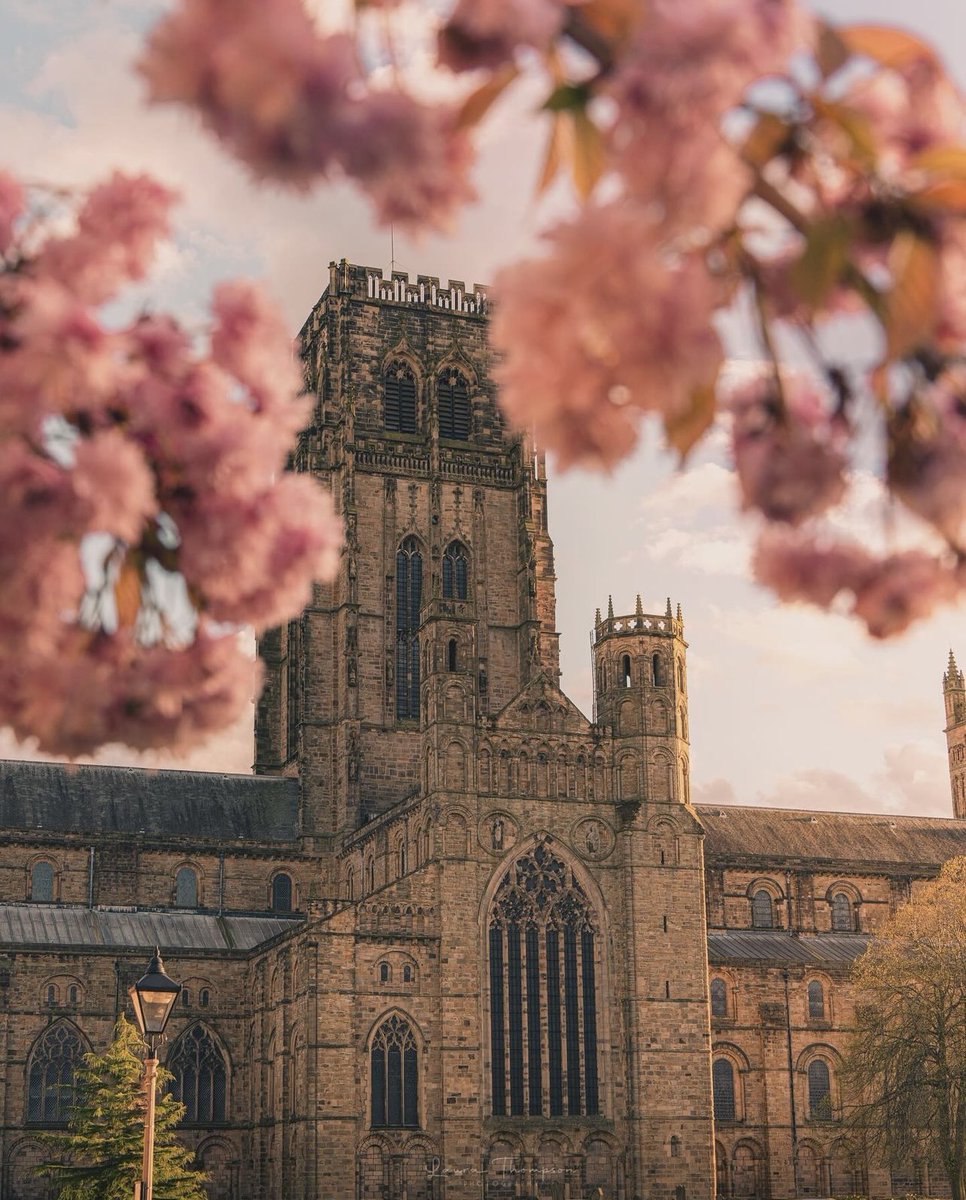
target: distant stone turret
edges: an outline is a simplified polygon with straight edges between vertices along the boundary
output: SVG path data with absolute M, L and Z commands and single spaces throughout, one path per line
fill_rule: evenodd
M 966 686 L 962 670 L 958 667 L 952 649 L 950 651 L 947 668 L 943 678 L 943 686 L 946 716 L 946 734 L 954 817 L 966 820 Z

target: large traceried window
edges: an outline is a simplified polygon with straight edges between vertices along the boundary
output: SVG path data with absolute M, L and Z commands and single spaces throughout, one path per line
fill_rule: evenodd
M 419 545 L 415 538 L 406 538 L 396 554 L 396 714 L 398 719 L 419 719 L 420 668 L 418 631 L 420 620 L 423 563 Z
M 406 362 L 398 361 L 387 366 L 384 378 L 384 428 L 390 432 L 416 433 L 417 426 L 416 380 L 412 369 Z
M 509 866 L 495 893 L 490 912 L 488 934 L 491 1052 L 491 1098 L 493 1115 L 527 1116 L 594 1115 L 599 1113 L 597 993 L 596 951 L 598 927 L 592 905 L 570 868 L 543 842 Z
M 183 1033 L 173 1047 L 165 1065 L 173 1077 L 170 1089 L 173 1095 L 186 1106 L 184 1121 L 188 1124 L 210 1124 L 224 1122 L 226 1118 L 227 1071 L 224 1057 L 214 1038 L 202 1024 L 195 1024 Z
M 75 1073 L 85 1051 L 80 1035 L 73 1026 L 65 1022 L 58 1022 L 48 1028 L 35 1045 L 30 1058 L 28 1077 L 27 1121 L 53 1125 L 67 1124 L 74 1101 Z
M 442 590 L 444 598 L 451 599 L 466 600 L 468 595 L 468 559 L 465 547 L 458 541 L 454 541 L 447 547 L 443 557 L 442 568 Z
M 465 377 L 458 371 L 450 369 L 438 378 L 437 389 L 440 437 L 467 441 L 470 435 L 471 422 L 470 415 L 469 388 Z
M 394 1014 L 381 1024 L 373 1039 L 370 1054 L 371 1088 L 371 1124 L 375 1127 L 418 1127 L 418 1051 L 415 1037 L 409 1022 Z

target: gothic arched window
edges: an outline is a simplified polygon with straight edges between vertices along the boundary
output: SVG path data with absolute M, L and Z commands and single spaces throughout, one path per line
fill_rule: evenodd
M 373 1039 L 370 1055 L 371 1083 L 371 1124 L 375 1127 L 418 1127 L 418 1055 L 415 1037 L 409 1022 L 394 1014 L 381 1024 Z
M 49 1027 L 34 1046 L 28 1072 L 27 1121 L 55 1125 L 66 1125 L 74 1102 L 75 1072 L 81 1061 L 84 1050 L 80 1035 L 73 1026 L 63 1021 Z
M 203 1025 L 195 1024 L 185 1031 L 176 1042 L 167 1058 L 166 1067 L 173 1077 L 170 1087 L 172 1094 L 185 1105 L 184 1123 L 203 1125 L 224 1122 L 226 1118 L 227 1073 L 225 1060 L 215 1040 Z
M 774 912 L 773 899 L 770 893 L 764 889 L 758 889 L 752 899 L 752 926 L 756 928 L 769 929 L 774 927 Z
M 31 901 L 52 903 L 54 899 L 54 889 L 55 875 L 53 866 L 49 862 L 42 861 L 34 864 L 31 871 L 31 880 L 30 897 Z
M 491 1038 L 491 1109 L 495 1116 L 525 1116 L 598 1115 L 599 1109 L 596 949 L 598 928 L 591 902 L 568 866 L 543 842 L 508 867 L 495 892 L 490 912 L 488 938 Z
M 272 883 L 271 906 L 272 910 L 278 912 L 291 912 L 293 907 L 293 887 L 291 875 L 281 872 L 274 876 Z
M 384 426 L 386 430 L 396 432 L 415 433 L 417 427 L 416 380 L 412 369 L 406 362 L 396 361 L 387 367 L 384 377 Z
M 727 987 L 724 979 L 717 977 L 711 980 L 710 989 L 711 1011 L 712 1016 L 722 1018 L 727 1017 Z
M 733 1063 L 728 1058 L 719 1058 L 714 1060 L 712 1070 L 713 1097 L 714 1117 L 716 1121 L 736 1121 L 736 1095 Z
M 808 983 L 807 991 L 808 1015 L 811 1020 L 825 1020 L 825 1002 L 823 984 L 818 980 L 813 980 Z
M 445 549 L 442 565 L 442 589 L 444 598 L 462 600 L 466 600 L 468 596 L 468 557 L 465 547 L 458 541 L 454 541 Z
M 831 1082 L 828 1064 L 821 1059 L 815 1059 L 809 1064 L 807 1072 L 808 1094 L 808 1106 L 809 1118 L 813 1120 L 832 1120 L 832 1114 Z
M 467 440 L 470 435 L 470 415 L 469 388 L 465 377 L 457 370 L 451 369 L 444 372 L 438 379 L 437 390 L 439 421 L 439 432 L 441 437 L 462 440 Z
M 848 896 L 841 892 L 833 894 L 831 905 L 831 929 L 836 932 L 852 932 L 854 927 L 852 915 L 852 908 Z
M 189 867 L 181 867 L 176 873 L 176 885 L 175 904 L 179 907 L 198 907 L 198 881 L 196 871 Z
M 417 539 L 410 537 L 403 542 L 396 555 L 396 669 L 395 678 L 397 719 L 419 719 L 420 668 L 418 631 L 420 620 L 422 581 L 422 557 Z

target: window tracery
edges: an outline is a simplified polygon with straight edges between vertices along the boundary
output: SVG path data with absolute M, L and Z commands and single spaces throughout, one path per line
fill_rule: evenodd
M 415 433 L 417 426 L 416 383 L 414 371 L 405 361 L 397 361 L 388 365 L 384 377 L 384 426 L 387 431 L 409 433 Z
M 471 422 L 470 417 L 469 388 L 466 378 L 458 370 L 450 369 L 441 374 L 437 383 L 437 392 L 439 423 L 439 433 L 441 437 L 466 441 L 470 435 Z
M 449 599 L 464 600 L 468 599 L 468 557 L 466 549 L 460 541 L 454 541 L 448 545 L 443 555 L 442 568 L 442 585 L 443 597 Z
M 411 1025 L 402 1017 L 394 1014 L 382 1023 L 374 1036 L 370 1053 L 371 1089 L 371 1124 L 375 1127 L 418 1127 L 418 1053 L 416 1041 Z
M 491 904 L 488 935 L 491 1041 L 491 1098 L 493 1115 L 527 1116 L 594 1115 L 599 1112 L 596 946 L 598 927 L 592 904 L 570 868 L 544 841 L 509 866 L 496 890 Z
M 173 1046 L 166 1063 L 167 1069 L 173 1077 L 170 1087 L 172 1094 L 185 1105 L 184 1122 L 190 1124 L 210 1124 L 226 1121 L 227 1070 L 224 1057 L 214 1038 L 203 1025 L 195 1024 L 185 1031 Z
M 58 1022 L 47 1029 L 35 1045 L 28 1070 L 27 1120 L 50 1125 L 66 1125 L 75 1097 L 75 1072 L 81 1061 L 84 1049 L 80 1035 L 73 1026 L 65 1022 Z

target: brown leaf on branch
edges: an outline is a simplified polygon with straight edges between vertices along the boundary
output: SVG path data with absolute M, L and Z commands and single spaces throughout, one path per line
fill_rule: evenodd
M 816 26 L 815 56 L 823 77 L 828 78 L 841 68 L 851 56 L 852 50 L 843 40 L 838 30 L 833 26 L 821 21 Z
M 932 211 L 938 211 L 960 215 L 966 214 L 966 179 L 945 179 L 929 185 L 911 197 L 917 207 Z
M 536 194 L 538 198 L 545 192 L 555 179 L 562 165 L 566 154 L 565 145 L 567 134 L 564 121 L 560 114 L 554 114 L 544 162 L 536 189 Z
M 489 78 L 484 84 L 469 95 L 464 101 L 457 119 L 457 127 L 463 129 L 471 128 L 479 123 L 494 103 L 519 74 L 519 70 L 515 64 L 508 63 Z
M 938 303 L 938 257 L 934 246 L 909 231 L 896 236 L 890 251 L 889 264 L 893 281 L 891 289 L 886 297 L 883 321 L 887 340 L 887 355 L 890 360 L 900 358 L 930 339 L 935 329 Z
M 579 13 L 581 20 L 605 38 L 621 41 L 625 39 L 641 18 L 642 7 L 639 0 L 588 0 L 579 6 Z
M 796 292 L 813 312 L 823 306 L 842 279 L 848 265 L 852 231 L 849 222 L 841 216 L 831 216 L 814 221 L 810 226 L 807 234 L 805 251 L 791 269 L 791 282 Z
M 716 409 L 715 388 L 713 382 L 696 386 L 690 392 L 688 407 L 683 411 L 666 414 L 664 420 L 665 433 L 669 445 L 679 453 L 682 463 L 713 423 Z
M 603 138 L 600 130 L 585 111 L 577 109 L 570 113 L 572 124 L 572 156 L 571 167 L 574 184 L 580 198 L 587 200 L 603 172 L 605 163 L 605 154 Z
M 791 131 L 789 126 L 783 119 L 772 113 L 764 112 L 758 115 L 756 122 L 741 148 L 741 157 L 757 170 L 763 168 L 776 154 L 788 140 Z
M 130 628 L 135 624 L 141 605 L 141 573 L 137 565 L 127 555 L 119 572 L 114 588 L 114 594 L 119 628 Z
M 870 25 L 856 25 L 838 28 L 838 35 L 852 53 L 866 56 L 885 66 L 897 68 L 919 61 L 936 62 L 936 56 L 932 48 L 926 43 L 903 30 L 888 26 Z

